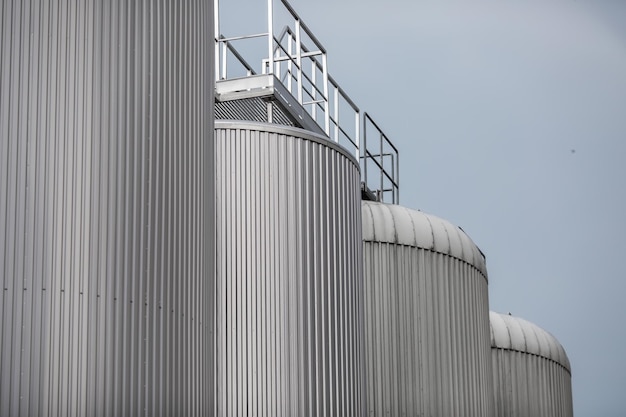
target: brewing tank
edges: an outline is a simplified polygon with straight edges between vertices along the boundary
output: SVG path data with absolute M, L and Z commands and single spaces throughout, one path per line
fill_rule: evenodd
M 414 415 L 433 416 L 492 416 L 492 396 L 486 259 L 479 249 L 461 229 L 440 218 L 400 206 L 363 201 L 362 205 L 365 306 L 365 335 L 368 415 L 378 417 Z
M 535 324 L 514 316 L 490 312 L 491 334 L 491 350 L 493 365 L 494 393 L 497 417 L 527 417 L 540 416 L 573 417 L 571 378 L 571 366 L 565 350 L 555 337 Z
M 362 326 L 362 261 L 359 166 L 354 157 L 341 147 L 327 138 L 298 128 L 258 122 L 216 121 L 217 321 L 217 387 L 218 415 L 241 416 L 255 415 L 288 416 L 361 416 L 363 411 Z
M 208 415 L 213 409 L 213 290 L 214 286 L 213 117 L 213 2 L 199 0 L 146 2 L 124 1 L 1 1 L 0 23 L 0 292 L 0 416 L 71 416 Z

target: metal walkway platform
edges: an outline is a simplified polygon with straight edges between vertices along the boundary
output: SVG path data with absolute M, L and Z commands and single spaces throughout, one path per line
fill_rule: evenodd
M 239 78 L 216 81 L 216 119 L 227 119 L 246 120 L 279 124 L 299 127 L 323 135 L 327 134 L 305 110 L 298 101 L 273 74 L 265 74 Z

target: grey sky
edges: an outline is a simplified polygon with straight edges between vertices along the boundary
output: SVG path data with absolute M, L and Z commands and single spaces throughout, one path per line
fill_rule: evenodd
M 626 2 L 617 0 L 433 1 L 399 0 L 291 0 L 292 5 L 328 49 L 330 73 L 360 106 L 372 114 L 401 150 L 401 204 L 440 216 L 462 227 L 486 254 L 490 279 L 490 302 L 492 310 L 512 313 L 539 325 L 556 336 L 564 346 L 572 363 L 575 413 L 576 417 L 621 417 L 626 415 L 626 376 L 625 273 L 626 234 Z M 251 1 L 229 0 L 230 4 L 249 5 Z

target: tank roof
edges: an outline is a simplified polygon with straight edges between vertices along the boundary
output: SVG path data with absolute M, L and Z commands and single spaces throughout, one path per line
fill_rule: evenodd
M 497 348 L 522 352 L 537 355 L 557 362 L 571 372 L 570 362 L 564 349 L 555 337 L 548 332 L 536 325 L 523 319 L 506 314 L 502 314 L 490 311 L 491 343 L 492 348 Z
M 460 228 L 441 218 L 401 206 L 368 201 L 362 201 L 363 241 L 377 241 L 417 247 L 448 255 L 457 258 L 474 266 L 487 278 L 486 262 L 484 255 L 465 232 Z

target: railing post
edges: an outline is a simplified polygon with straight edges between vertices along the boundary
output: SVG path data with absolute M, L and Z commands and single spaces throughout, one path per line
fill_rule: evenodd
M 396 189 L 395 184 L 396 186 L 395 179 L 395 161 L 394 154 L 390 152 L 391 158 L 391 170 L 393 178 L 391 186 L 392 196 L 392 203 L 396 205 Z
M 215 57 L 215 79 L 216 81 L 221 79 L 220 68 L 220 55 L 219 40 L 220 36 L 219 17 L 219 0 L 214 0 L 214 31 L 215 41 L 214 39 L 215 45 L 214 51 Z
M 334 91 L 333 115 L 334 121 L 334 138 L 336 143 L 339 143 L 339 90 L 338 86 L 335 86 Z
M 274 53 L 273 49 L 274 43 L 273 18 L 273 0 L 267 0 L 268 24 L 268 58 L 269 74 L 275 74 L 274 63 Z
M 395 163 L 396 171 L 394 180 L 395 182 L 396 198 L 394 204 L 399 204 L 399 155 L 396 151 L 396 165 Z
M 293 66 L 293 62 L 291 58 L 293 54 L 293 40 L 291 36 L 288 36 L 288 41 L 287 52 L 290 58 L 287 62 L 287 76 L 288 74 L 287 83 L 287 88 L 289 92 L 293 94 L 292 91 Z M 278 76 L 279 80 L 282 76 L 282 75 L 279 70 Z M 300 103 L 302 101 L 299 99 Z
M 366 137 L 367 127 L 366 129 L 367 117 L 368 117 L 367 112 L 364 112 L 363 117 L 363 159 L 364 163 L 363 166 L 363 178 L 366 188 L 367 186 L 368 176 L 367 176 L 368 154 L 367 141 Z
M 311 98 L 313 102 L 311 112 L 312 116 L 317 124 L 317 84 L 316 86 L 317 80 L 317 69 L 316 60 L 311 60 L 312 75 L 312 79 Z
M 325 132 L 330 138 L 330 118 L 329 109 L 330 111 L 329 104 L 329 80 L 327 62 L 327 56 L 325 52 L 322 55 L 322 65 L 324 92 L 324 100 L 325 122 L 324 120 L 325 126 Z
M 360 125 L 360 113 L 359 111 L 355 111 L 355 139 L 356 145 L 355 156 L 358 161 L 360 158 L 360 133 L 359 129 Z
M 384 166 L 383 145 L 383 140 L 384 140 L 382 131 L 378 133 L 380 133 L 380 152 L 379 150 L 380 164 L 381 169 L 380 178 L 380 182 L 381 200 L 382 202 L 382 197 L 384 193 L 383 191 L 384 189 L 384 171 L 385 173 Z
M 227 53 L 228 45 L 226 41 L 222 41 L 222 61 L 221 59 L 222 65 L 222 78 L 220 79 L 227 79 Z
M 303 100 L 302 72 L 302 56 L 301 33 L 301 24 L 299 18 L 296 18 L 295 23 L 296 60 L 297 72 L 298 93 L 297 96 L 298 101 L 302 106 Z

